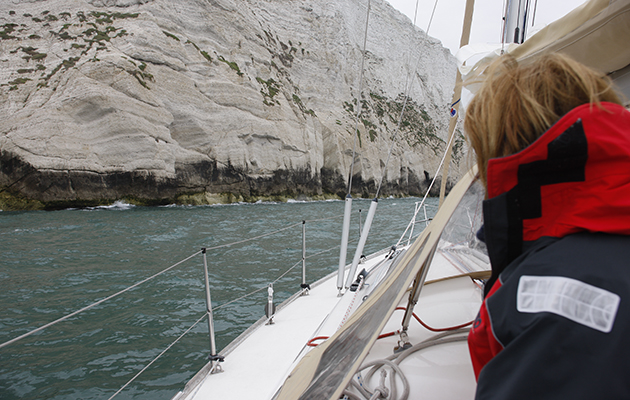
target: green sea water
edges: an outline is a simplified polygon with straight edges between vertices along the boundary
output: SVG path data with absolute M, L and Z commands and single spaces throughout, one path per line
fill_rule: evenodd
M 255 290 L 265 288 L 294 265 L 299 264 L 274 285 L 276 305 L 299 290 L 302 277 L 302 220 L 306 220 L 306 268 L 307 284 L 337 270 L 344 203 L 340 201 L 261 203 L 195 207 L 135 207 L 119 203 L 111 207 L 47 212 L 0 212 L 0 344 L 120 291 L 196 253 L 203 247 L 209 248 L 266 234 L 296 224 L 291 228 L 259 240 L 208 251 L 207 256 L 213 307 L 218 307 Z M 0 349 L 0 399 L 108 399 L 202 316 L 206 308 L 202 256 L 197 255 L 173 269 L 117 297 L 34 335 Z M 204 319 L 115 398 L 120 399 L 171 399 L 206 362 L 209 352 L 208 326 Z M 412 217 L 417 198 L 380 199 L 364 255 L 395 244 Z M 268 291 L 262 290 L 256 294 L 221 308 L 214 313 L 217 345 L 219 351 L 264 314 Z M 348 263 L 352 258 L 359 233 L 359 218 L 365 219 L 371 201 L 354 199 Z M 435 207 L 437 199 L 429 199 L 428 203 Z M 418 233 L 424 224 L 415 226 Z

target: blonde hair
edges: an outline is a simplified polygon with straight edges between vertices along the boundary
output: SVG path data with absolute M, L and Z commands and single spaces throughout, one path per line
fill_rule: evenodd
M 565 56 L 558 54 L 551 54 L 538 57 L 534 60 L 522 65 L 509 55 L 502 56 L 489 67 L 481 87 L 467 108 L 464 124 L 464 128 L 471 146 L 475 151 L 481 181 L 486 186 L 486 172 L 489 159 L 514 154 L 531 144 L 564 115 L 574 108 L 583 104 L 594 104 L 598 106 L 603 101 L 621 104 L 620 99 L 614 91 L 609 79 L 601 74 Z

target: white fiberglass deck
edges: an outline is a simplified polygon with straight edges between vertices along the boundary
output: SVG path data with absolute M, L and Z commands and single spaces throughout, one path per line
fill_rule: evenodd
M 343 297 L 338 297 L 335 274 L 315 284 L 309 295 L 298 297 L 278 311 L 272 325 L 262 325 L 242 340 L 239 345 L 229 352 L 221 366 L 225 372 L 198 377 L 203 380 L 197 386 L 192 381 L 178 399 L 272 399 L 299 359 L 312 348 L 306 345 L 312 337 L 332 335 L 352 311 L 357 308 L 370 289 L 369 285 L 376 285 L 384 275 L 389 265 L 382 265 L 368 275 L 365 286 L 358 292 L 346 292 Z M 473 396 L 475 384 L 466 344 L 464 341 L 440 345 L 423 350 L 406 359 L 401 365 L 412 389 L 410 398 L 417 398 L 414 394 L 422 393 L 422 398 L 443 399 L 465 399 Z M 418 304 L 415 309 L 416 314 L 428 324 L 435 327 L 444 327 L 458 325 L 472 320 L 477 312 L 481 299 L 480 289 L 468 276 L 429 284 L 424 288 Z M 463 271 L 439 251 L 435 257 L 426 282 L 449 276 L 461 275 Z M 377 341 L 366 361 L 390 356 L 399 339 L 398 334 Z M 413 319 L 408 330 L 410 342 L 415 344 L 436 335 L 423 328 Z M 404 311 L 395 311 L 383 332 L 398 331 Z M 386 255 L 382 254 L 369 260 L 358 268 L 372 268 L 384 259 Z M 401 305 L 406 307 L 406 295 Z
M 224 372 L 208 375 L 196 389 L 188 388 L 182 396 L 174 398 L 179 400 L 232 398 L 237 399 L 270 399 L 281 385 L 289 372 L 297 356 L 304 350 L 308 350 L 307 343 L 339 302 L 349 297 L 338 297 L 338 290 L 336 286 L 336 274 L 332 274 L 313 285 L 312 289 L 307 296 L 300 296 L 277 311 L 273 325 L 262 325 L 246 338 L 226 356 L 221 366 Z M 377 259 L 369 260 L 368 264 L 375 264 Z

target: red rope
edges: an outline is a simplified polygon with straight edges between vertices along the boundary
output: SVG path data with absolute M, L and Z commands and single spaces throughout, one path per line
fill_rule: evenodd
M 459 325 L 450 327 L 442 328 L 434 328 L 428 325 L 424 322 L 414 313 L 413 312 L 413 317 L 426 329 L 433 332 L 441 332 L 455 330 L 471 325 L 474 321 L 472 321 Z M 404 307 L 397 307 L 396 310 L 406 310 L 406 308 Z
M 326 340 L 330 337 L 326 336 L 319 336 L 311 339 L 307 342 L 307 346 L 314 347 L 318 346 L 320 344 L 316 343 L 312 343 L 315 341 L 320 340 Z M 388 337 L 393 336 L 399 333 L 400 331 L 396 330 L 398 331 L 394 331 L 387 333 L 386 333 L 379 335 L 377 339 L 380 339 Z
M 328 336 L 318 336 L 311 339 L 307 342 L 307 346 L 314 347 L 318 346 L 318 343 L 313 343 L 314 341 L 319 340 L 325 340 L 329 338 Z
M 413 312 L 413 317 L 426 329 L 433 332 L 441 332 L 455 330 L 471 325 L 473 321 L 468 322 L 460 325 L 443 328 L 434 328 L 428 325 L 424 322 Z M 319 345 L 319 343 L 314 343 L 315 341 L 322 340 L 326 340 L 330 337 L 326 336 L 318 336 L 311 339 L 307 342 L 307 346 L 311 347 L 315 347 Z M 393 336 L 399 333 L 401 331 L 393 331 L 379 335 L 377 339 L 380 339 Z M 406 307 L 397 307 L 396 310 L 406 310 Z

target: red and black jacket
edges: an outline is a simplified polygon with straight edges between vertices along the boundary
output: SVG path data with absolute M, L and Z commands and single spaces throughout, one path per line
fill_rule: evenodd
M 492 266 L 492 275 L 486 286 L 485 299 L 469 336 L 469 345 L 474 369 L 478 380 L 477 399 L 610 398 L 630 398 L 630 112 L 618 105 L 603 102 L 601 106 L 583 105 L 569 112 L 530 146 L 511 156 L 489 160 L 487 174 L 488 199 L 484 201 L 484 236 Z M 611 301 L 600 308 L 599 295 Z M 534 291 L 526 285 L 540 285 Z M 538 306 L 534 297 L 545 304 Z

